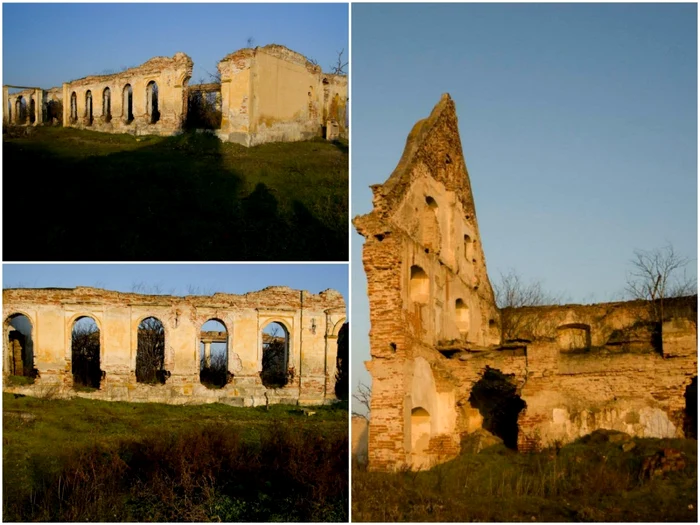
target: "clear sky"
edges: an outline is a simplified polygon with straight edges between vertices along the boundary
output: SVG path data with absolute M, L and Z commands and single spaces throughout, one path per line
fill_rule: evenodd
M 348 270 L 346 264 L 162 264 L 5 264 L 3 266 L 3 288 L 24 287 L 30 288 L 45 287 L 64 287 L 89 286 L 123 292 L 160 293 L 178 295 L 196 294 L 201 295 L 210 295 L 216 292 L 239 294 L 257 291 L 269 286 L 285 286 L 317 293 L 330 288 L 339 291 L 348 302 Z
M 475 199 L 479 229 L 492 282 L 512 268 L 526 280 L 541 280 L 545 289 L 572 302 L 602 302 L 621 298 L 634 249 L 652 249 L 671 242 L 678 254 L 691 258 L 690 272 L 697 274 L 697 6 L 693 4 L 352 4 L 352 214 L 371 211 L 370 184 L 383 183 L 397 165 L 412 125 L 428 115 L 442 93 L 449 92 L 456 104 L 463 148 Z M 353 383 L 370 381 L 362 363 L 369 358 L 369 324 L 365 277 L 361 261 L 362 236 L 352 233 L 353 322 L 352 327 Z
M 180 51 L 189 55 L 195 63 L 191 83 L 210 80 L 208 73 L 216 74 L 216 64 L 227 54 L 247 46 L 247 39 L 252 37 L 254 47 L 273 43 L 285 46 L 315 60 L 326 72 L 337 60 L 337 53 L 343 49 L 348 57 L 348 4 L 205 4 L 78 3 L 66 4 L 3 4 L 3 84 L 37 86 L 47 89 L 84 76 L 119 71 L 126 67 L 137 66 L 155 56 L 171 56 Z

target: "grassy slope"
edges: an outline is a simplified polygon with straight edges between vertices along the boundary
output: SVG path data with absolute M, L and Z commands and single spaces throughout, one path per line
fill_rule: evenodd
M 579 442 L 564 447 L 557 453 L 550 451 L 529 455 L 516 453 L 500 445 L 486 450 L 479 454 L 466 454 L 428 471 L 387 474 L 367 472 L 359 468 L 353 468 L 352 520 L 360 522 L 440 521 L 553 522 L 584 521 L 697 521 L 697 440 L 669 440 L 635 439 L 636 448 L 624 453 L 618 443 L 586 444 Z M 641 480 L 639 473 L 643 459 L 664 447 L 672 447 L 685 452 L 688 461 L 684 470 L 668 474 L 666 479 Z
M 334 521 L 347 518 L 347 457 L 348 413 L 343 407 L 318 407 L 314 416 L 305 416 L 298 407 L 282 406 L 238 408 L 221 405 L 176 406 L 82 400 L 48 400 L 3 394 L 3 468 L 4 520 L 78 521 L 97 520 L 170 520 L 183 513 L 193 520 L 235 520 L 248 521 L 276 519 L 287 521 L 326 519 Z M 306 496 L 317 494 L 316 502 L 293 498 L 294 494 Z M 96 486 L 104 487 L 98 495 L 89 492 Z M 271 497 L 277 503 L 260 505 Z
M 35 260 L 348 260 L 348 146 L 320 140 L 294 143 L 277 143 L 248 148 L 222 142 L 207 134 L 188 134 L 177 137 L 137 137 L 61 128 L 37 127 L 30 136 L 5 136 L 3 145 L 5 252 L 8 259 Z M 40 227 L 28 231 L 22 217 L 38 215 Z

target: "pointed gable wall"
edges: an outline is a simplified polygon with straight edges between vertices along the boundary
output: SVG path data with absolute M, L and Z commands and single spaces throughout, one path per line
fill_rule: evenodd
M 437 347 L 453 340 L 480 347 L 499 343 L 498 316 L 482 250 L 469 178 L 463 156 L 454 103 L 448 95 L 444 95 L 427 118 L 418 122 L 409 134 L 404 152 L 395 170 L 384 184 L 372 186 L 374 211 L 353 220 L 358 232 L 364 236 L 363 262 L 367 276 L 371 326 L 370 343 L 372 360 L 367 364 L 373 379 L 372 418 L 370 423 L 369 450 L 370 469 L 389 470 L 404 464 L 423 464 L 426 456 L 440 453 L 424 447 L 422 459 L 417 458 L 411 439 L 412 414 L 429 412 L 433 438 L 454 433 L 457 416 L 454 401 L 441 403 L 437 399 L 450 399 L 449 373 L 444 370 Z M 431 389 L 431 408 L 418 406 L 419 400 L 413 394 L 421 389 L 414 379 L 417 358 L 426 359 L 436 377 L 448 378 L 441 382 L 426 379 L 426 388 Z M 427 377 L 424 366 L 422 375 Z

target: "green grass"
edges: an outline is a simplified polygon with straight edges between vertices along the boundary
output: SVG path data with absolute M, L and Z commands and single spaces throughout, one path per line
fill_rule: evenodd
M 37 213 L 47 219 L 30 233 L 34 242 L 6 249 L 10 259 L 57 260 L 348 260 L 348 144 L 319 140 L 291 143 L 273 143 L 250 148 L 221 142 L 209 134 L 188 133 L 175 137 L 137 137 L 55 127 L 38 127 L 28 136 L 6 133 L 3 146 L 5 233 L 18 233 L 26 225 L 20 218 Z
M 12 375 L 7 378 L 7 382 L 8 386 L 25 386 L 30 385 L 34 383 L 34 378 L 29 376 L 24 376 Z
M 619 444 L 577 442 L 561 448 L 558 452 L 549 450 L 536 454 L 518 454 L 500 445 L 487 449 L 479 454 L 464 454 L 452 461 L 423 472 L 375 473 L 353 466 L 352 520 L 360 522 L 445 521 L 471 522 L 476 521 L 517 522 L 547 521 L 552 522 L 587 521 L 666 521 L 697 522 L 697 440 L 675 440 L 635 439 L 636 448 L 624 453 Z M 670 473 L 664 478 L 645 479 L 640 475 L 643 459 L 664 447 L 671 447 L 685 452 L 687 460 L 684 470 Z
M 275 405 L 269 407 L 239 408 L 218 404 L 179 406 L 146 403 L 138 404 L 84 400 L 51 400 L 3 394 L 3 517 L 5 521 L 262 521 L 347 521 L 348 512 L 348 406 L 314 407 L 315 416 L 306 416 L 300 407 Z

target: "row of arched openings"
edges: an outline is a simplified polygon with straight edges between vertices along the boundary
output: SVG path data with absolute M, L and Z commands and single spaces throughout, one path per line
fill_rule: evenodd
M 101 342 L 99 326 L 93 317 L 81 316 L 74 321 L 71 334 L 71 358 L 73 382 L 76 388 L 99 389 L 106 374 L 101 370 Z M 210 319 L 202 325 L 199 340 L 200 382 L 207 387 L 214 389 L 224 387 L 234 377 L 229 371 L 228 332 L 224 323 L 217 319 Z M 165 366 L 165 331 L 163 323 L 155 317 L 150 316 L 142 320 L 138 326 L 136 363 L 135 372 L 137 382 L 152 385 L 165 384 L 170 375 Z M 262 349 L 263 359 L 261 377 L 264 386 L 268 388 L 282 388 L 294 379 L 294 369 L 289 367 L 289 351 L 290 339 L 288 329 L 280 322 L 269 322 L 262 331 Z M 8 336 L 8 362 L 11 376 L 22 376 L 32 379 L 37 375 L 34 365 L 33 338 L 32 322 L 24 314 L 14 314 L 7 319 L 6 324 Z
M 27 105 L 27 101 L 23 96 L 19 96 L 14 103 L 14 110 L 13 110 L 11 101 L 8 102 L 8 121 L 13 122 L 13 115 L 14 117 L 14 122 L 18 124 L 25 124 L 28 118 L 29 124 L 34 124 L 36 121 L 36 102 L 33 96 L 29 98 L 29 108 Z
M 149 123 L 154 124 L 160 120 L 158 89 L 156 81 L 150 81 L 146 87 L 146 112 L 149 117 Z M 122 92 L 122 115 L 125 123 L 129 124 L 134 120 L 133 105 L 133 90 L 131 84 L 126 84 Z M 112 118 L 111 101 L 111 91 L 109 87 L 105 87 L 102 93 L 102 116 L 105 122 L 110 122 Z M 92 93 L 89 89 L 85 94 L 85 107 L 84 116 L 88 125 L 92 125 L 93 121 L 93 110 Z M 77 95 L 75 91 L 71 93 L 70 110 L 70 119 L 71 123 L 77 123 L 78 119 L 78 110 Z

